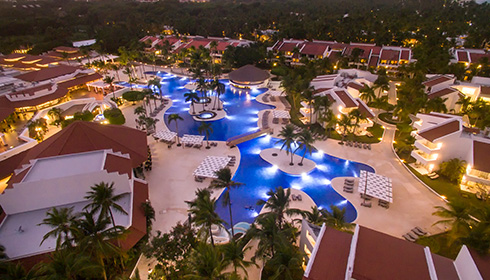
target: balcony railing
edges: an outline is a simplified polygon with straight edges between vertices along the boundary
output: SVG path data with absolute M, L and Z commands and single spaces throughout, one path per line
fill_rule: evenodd
M 413 152 L 412 150 L 412 155 L 416 157 L 418 156 L 419 157 L 425 161 L 427 162 L 436 160 L 437 159 L 437 155 L 432 154 L 428 154 L 420 150 L 414 150 Z

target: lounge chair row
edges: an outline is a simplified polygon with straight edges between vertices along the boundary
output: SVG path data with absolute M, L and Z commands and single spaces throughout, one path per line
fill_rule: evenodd
M 362 148 L 371 150 L 371 144 L 369 143 L 363 143 L 355 141 L 346 141 L 346 146 L 349 146 L 363 149 Z
M 404 235 L 401 237 L 403 237 L 408 241 L 414 242 L 421 236 L 427 235 L 427 232 L 417 226 L 418 227 L 415 227 L 410 231 Z
M 439 176 L 436 172 L 432 172 L 426 175 L 428 176 L 428 177 L 433 180 L 438 178 Z
M 203 182 L 205 179 L 205 177 L 197 176 L 195 176 L 195 181 L 198 182 Z
M 291 196 L 293 201 L 302 201 L 302 197 L 301 194 L 297 194 L 299 195 L 292 194 Z
M 354 187 L 355 182 L 354 179 L 346 179 L 345 178 L 344 183 L 343 191 L 349 193 L 353 193 Z
M 269 120 L 269 116 L 271 112 L 272 111 L 265 111 L 263 115 L 262 116 L 262 128 L 266 129 L 269 128 L 269 123 L 268 125 Z

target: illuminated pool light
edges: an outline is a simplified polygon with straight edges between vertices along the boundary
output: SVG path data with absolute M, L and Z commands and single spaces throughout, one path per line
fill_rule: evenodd
M 260 148 L 255 148 L 251 150 L 251 153 L 254 154 L 260 154 L 261 150 Z
M 302 190 L 303 188 L 301 185 L 297 184 L 291 184 L 291 188 L 294 189 L 298 190 Z
M 324 172 L 327 172 L 331 169 L 326 165 L 322 164 L 318 164 L 317 163 L 316 168 Z
M 225 118 L 229 120 L 233 120 L 237 117 L 234 116 L 226 115 Z
M 322 183 L 326 185 L 330 185 L 331 183 L 332 182 L 328 179 L 324 179 L 323 178 Z
M 348 201 L 347 200 L 343 200 L 335 204 L 336 206 L 340 207 L 341 206 L 345 206 L 346 205 Z
M 256 218 L 259 214 L 258 212 L 254 210 L 255 211 L 251 211 L 251 214 L 250 214 L 252 218 Z

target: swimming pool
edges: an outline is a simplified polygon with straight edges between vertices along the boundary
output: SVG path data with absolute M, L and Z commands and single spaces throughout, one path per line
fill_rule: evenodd
M 358 176 L 361 170 L 375 171 L 370 166 L 341 159 L 316 151 L 311 156 L 307 154 L 306 158 L 312 160 L 317 164 L 316 168 L 307 174 L 297 176 L 284 173 L 262 159 L 259 154 L 261 150 L 274 147 L 279 148 L 278 139 L 268 136 L 263 136 L 238 145 L 241 155 L 239 166 L 232 180 L 245 184 L 239 188 L 230 191 L 234 223 L 245 222 L 251 223 L 261 210 L 256 204 L 259 199 L 267 199 L 266 192 L 278 186 L 300 189 L 309 195 L 319 207 L 329 209 L 329 205 L 335 205 L 341 208 L 346 208 L 346 220 L 350 222 L 354 221 L 357 215 L 354 207 L 331 187 L 330 182 L 333 178 L 341 176 Z M 210 134 L 210 139 L 225 141 L 231 137 L 252 131 L 257 129 L 258 111 L 274 107 L 262 104 L 255 100 L 256 96 L 266 91 L 266 89 L 252 90 L 240 93 L 232 91 L 227 80 L 223 80 L 226 86 L 226 93 L 220 97 L 224 102 L 224 109 L 227 114 L 226 118 L 210 122 L 214 131 Z M 183 86 L 190 81 L 185 78 L 179 78 L 166 73 L 161 73 L 163 94 L 173 100 L 173 105 L 165 114 L 164 118 L 166 123 L 169 115 L 177 112 L 184 120 L 179 122 L 179 134 L 198 134 L 198 127 L 200 122 L 194 120 L 188 112 L 190 104 L 185 102 L 183 94 L 189 91 Z M 229 221 L 228 208 L 222 205 L 222 196 L 217 200 L 217 212 L 224 221 Z M 201 104 L 195 104 L 196 111 L 203 109 Z M 169 125 L 170 130 L 175 130 L 175 125 Z M 255 209 L 247 209 L 251 206 Z M 301 150 L 298 154 L 302 154 Z

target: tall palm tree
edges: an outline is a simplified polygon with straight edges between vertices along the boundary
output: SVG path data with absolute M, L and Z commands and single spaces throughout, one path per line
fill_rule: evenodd
M 147 116 L 147 112 L 145 108 L 143 106 L 139 106 L 134 109 L 134 114 L 139 115 L 137 116 L 143 115 Z
M 447 203 L 447 208 L 440 206 L 435 207 L 437 210 L 432 214 L 444 219 L 438 221 L 433 224 L 442 224 L 451 226 L 451 235 L 453 240 L 461 236 L 465 235 L 469 232 L 470 226 L 474 224 L 474 221 L 471 217 L 471 209 L 467 207 L 467 205 L 455 200 L 454 200 Z
M 115 99 L 115 92 L 113 84 L 115 79 L 115 77 L 111 76 L 105 76 L 103 79 L 104 83 L 109 84 L 109 85 L 111 89 L 113 94 L 113 98 Z
M 267 196 L 270 198 L 266 201 L 261 199 L 257 202 L 257 205 L 262 205 L 272 214 L 276 217 L 277 224 L 279 229 L 282 230 L 285 216 L 299 215 L 303 214 L 301 210 L 292 208 L 289 208 L 290 201 L 291 189 L 289 188 L 285 189 L 282 187 L 276 187 L 274 190 L 272 189 L 267 192 Z M 260 215 L 266 215 L 270 213 L 264 213 Z
M 198 94 L 196 92 L 190 91 L 191 92 L 184 93 L 185 101 L 186 102 L 191 102 L 192 110 L 193 111 L 192 114 L 196 114 L 195 113 L 194 103 L 199 101 L 200 100 Z
M 294 165 L 293 160 L 294 153 L 293 148 L 293 146 L 297 137 L 296 133 L 294 132 L 294 128 L 292 125 L 288 124 L 289 125 L 284 126 L 280 132 L 279 137 L 283 138 L 276 142 L 281 143 L 282 143 L 281 150 L 286 149 L 286 153 L 291 155 L 291 159 L 290 164 L 291 166 Z
M 308 87 L 302 92 L 302 96 L 308 103 L 310 107 L 309 122 L 311 124 L 312 124 L 313 106 L 314 92 L 314 88 L 312 87 Z
M 179 114 L 175 113 L 174 114 L 170 114 L 168 118 L 168 124 L 170 125 L 171 122 L 174 121 L 176 126 L 177 140 L 177 146 L 181 146 L 179 139 L 178 132 L 178 121 L 182 121 L 183 119 Z
M 155 78 L 148 81 L 148 86 L 152 85 L 154 86 L 158 89 L 159 93 L 160 100 L 162 98 L 162 94 L 161 83 L 160 84 L 161 80 L 157 77 L 155 77 Z
M 224 256 L 225 261 L 229 262 L 233 265 L 235 274 L 237 272 L 237 268 L 241 268 L 244 273 L 248 276 L 247 270 L 246 269 L 254 264 L 254 262 L 244 260 L 245 252 L 251 247 L 247 247 L 247 241 L 244 239 L 236 240 L 232 239 L 229 243 L 222 245 L 220 248 Z
M 203 77 L 202 77 L 197 80 L 197 88 L 196 88 L 200 93 L 201 91 L 201 96 L 203 99 L 207 97 L 207 92 L 209 88 L 209 85 Z M 203 107 L 203 111 L 205 111 L 205 100 L 202 100 Z
M 228 206 L 229 210 L 230 220 L 230 224 L 232 233 L 232 237 L 234 237 L 234 228 L 233 230 L 234 225 L 232 217 L 231 198 L 230 191 L 234 188 L 238 188 L 243 184 L 239 182 L 232 181 L 232 174 L 231 170 L 227 167 L 226 167 L 214 172 L 217 178 L 212 180 L 210 186 L 211 189 L 225 189 L 223 195 L 223 203 L 222 201 L 223 206 Z
M 212 233 L 212 226 L 215 225 L 221 226 L 223 222 L 219 216 L 215 211 L 216 205 L 215 206 L 216 199 L 212 199 L 209 190 L 205 189 L 198 189 L 196 192 L 196 198 L 192 201 L 186 202 L 190 208 L 189 207 L 189 212 L 191 215 L 191 219 L 196 226 L 201 227 L 200 233 L 204 232 L 206 237 L 209 236 L 211 243 L 214 248 L 214 239 Z
M 303 256 L 299 250 L 299 248 L 286 241 L 278 238 L 275 242 L 276 251 L 274 256 L 267 262 L 263 270 L 263 275 L 271 279 L 292 280 L 301 279 L 304 273 L 302 266 L 303 260 Z
M 58 250 L 52 253 L 49 258 L 50 261 L 40 266 L 39 273 L 43 275 L 43 279 L 49 280 L 62 279 L 72 280 L 92 278 L 96 278 L 102 274 L 102 267 L 98 264 L 93 262 L 90 257 L 85 254 L 71 250 L 63 249 L 65 250 Z
M 57 107 L 53 107 L 47 113 L 50 118 L 54 120 L 53 121 L 51 124 L 51 125 L 55 124 L 53 125 L 59 126 L 62 120 L 62 115 L 61 115 L 63 111 L 61 108 Z
M 218 110 L 221 110 L 220 102 L 219 99 L 221 95 L 225 93 L 226 89 L 224 84 L 222 83 L 217 79 L 215 79 L 211 84 L 212 89 L 216 91 L 216 99 L 214 100 L 213 107 L 213 111 L 216 107 L 216 103 L 218 103 Z
M 309 223 L 314 224 L 320 226 L 324 223 L 326 222 L 325 211 L 320 210 L 316 205 L 311 207 L 311 211 L 304 211 L 303 214 L 305 218 Z
M 330 212 L 326 211 L 321 211 L 325 214 L 326 218 L 326 224 L 331 227 L 335 228 L 339 230 L 347 231 L 351 230 L 354 226 L 354 224 L 346 222 L 345 220 L 345 216 L 346 208 L 341 209 L 335 205 L 331 205 L 330 207 L 331 211 Z
M 275 252 L 275 241 L 279 235 L 279 229 L 274 215 L 264 215 L 256 218 L 255 222 L 252 224 L 251 228 L 247 231 L 246 235 L 252 238 L 258 239 L 257 249 L 254 255 L 253 261 L 255 258 L 263 259 L 270 256 L 274 256 Z M 243 238 L 246 240 L 247 238 Z
M 376 99 L 376 95 L 374 91 L 374 88 L 367 85 L 366 85 L 361 89 L 359 91 L 360 95 L 359 98 L 367 103 L 367 104 L 371 102 L 375 99 Z
M 77 218 L 77 217 L 73 212 L 73 207 L 69 208 L 58 208 L 60 209 L 54 207 L 46 213 L 47 217 L 38 225 L 46 225 L 54 229 L 45 234 L 42 239 L 41 244 L 50 237 L 56 237 L 56 249 L 61 248 L 61 245 L 71 246 L 71 238 L 76 230 L 77 230 L 74 224 Z
M 347 135 L 348 130 L 352 125 L 350 116 L 343 114 L 342 113 L 341 118 L 338 122 L 339 126 L 340 126 L 343 128 L 341 142 L 342 144 L 345 139 L 346 133 Z
M 299 133 L 297 135 L 297 140 L 299 144 L 297 149 L 296 150 L 300 149 L 304 149 L 304 150 L 301 161 L 298 165 L 301 166 L 303 165 L 303 161 L 305 157 L 306 153 L 307 153 L 311 154 L 314 148 L 313 144 L 315 140 L 309 129 L 304 129 Z
M 102 275 L 105 280 L 107 280 L 107 275 L 105 265 L 105 259 L 113 257 L 114 259 L 118 258 L 122 258 L 122 253 L 120 248 L 110 241 L 115 239 L 119 240 L 125 231 L 123 227 L 119 226 L 107 228 L 111 223 L 110 219 L 99 214 L 99 218 L 95 219 L 93 212 L 82 212 L 82 219 L 77 220 L 76 224 L 79 230 L 75 236 L 76 241 L 82 251 L 93 257 L 102 268 Z
M 445 102 L 447 99 L 448 98 L 435 97 L 437 98 L 429 99 L 428 100 L 426 104 L 424 109 L 425 113 L 436 112 L 447 113 L 448 110 L 446 106 Z
M 213 127 L 212 129 L 211 123 L 205 122 L 203 121 L 198 128 L 199 133 L 201 134 L 205 134 L 207 143 L 206 149 L 208 149 L 210 148 L 209 143 L 209 134 L 213 132 Z
M 353 129 L 354 134 L 356 130 L 359 126 L 360 119 L 361 120 L 366 119 L 364 115 L 362 114 L 360 110 L 356 108 L 350 112 L 349 111 L 349 116 L 352 121 L 353 118 L 354 122 L 353 125 L 351 122 L 351 126 Z
M 461 96 L 457 102 L 456 103 L 456 104 L 461 105 L 460 112 L 460 113 L 465 114 L 469 111 L 470 108 L 472 103 L 471 101 L 471 97 L 463 96 Z
M 109 183 L 102 182 L 91 187 L 91 191 L 87 192 L 87 194 L 84 198 L 92 201 L 85 208 L 84 206 L 84 210 L 89 208 L 92 213 L 100 212 L 99 220 L 107 217 L 111 220 L 113 227 L 117 227 L 116 226 L 113 214 L 113 209 L 117 212 L 122 213 L 126 215 L 128 214 L 117 202 L 123 198 L 125 194 L 121 194 L 115 195 L 114 182 Z

